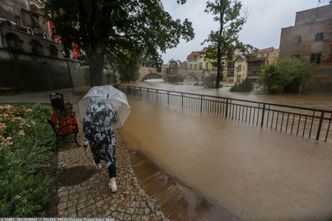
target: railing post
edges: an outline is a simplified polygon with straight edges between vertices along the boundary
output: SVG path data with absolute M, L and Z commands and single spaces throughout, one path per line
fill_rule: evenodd
M 229 117 L 228 116 L 228 106 L 229 100 L 230 99 L 226 98 L 226 105 L 225 118 Z
M 203 105 L 203 95 L 201 95 L 200 104 L 200 111 L 202 114 L 203 109 L 202 111 Z
M 149 98 L 149 88 L 147 88 L 147 98 Z
M 159 90 L 157 88 L 156 93 L 156 97 L 158 103 L 159 101 Z
M 169 91 L 167 91 L 167 103 L 169 106 Z
M 184 106 L 184 93 L 182 91 L 181 95 L 182 99 L 182 109 Z
M 262 128 L 264 124 L 265 111 L 266 107 L 266 106 L 264 105 L 266 105 L 264 102 L 262 112 L 261 126 Z
M 142 96 L 141 91 L 141 89 L 143 88 L 139 87 L 140 92 L 140 96 Z
M 323 121 L 324 117 L 324 113 L 325 114 L 323 110 L 321 113 L 319 124 L 318 127 L 317 135 L 316 136 L 316 140 L 319 140 L 322 126 Z

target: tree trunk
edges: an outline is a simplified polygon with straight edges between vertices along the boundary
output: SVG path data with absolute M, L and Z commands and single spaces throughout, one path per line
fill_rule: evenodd
M 218 88 L 216 89 L 220 88 L 220 80 L 222 79 L 221 72 L 221 47 L 220 42 L 218 42 L 217 57 L 217 74 L 215 88 Z
M 89 56 L 89 60 L 90 78 L 90 87 L 102 85 L 103 73 L 104 55 L 103 51 L 101 48 L 98 48 L 90 50 Z
M 222 69 L 221 60 L 222 56 L 221 47 L 221 40 L 223 32 L 224 20 L 224 10 L 221 10 L 220 13 L 220 21 L 219 19 L 220 25 L 219 36 L 217 50 L 217 74 L 215 87 L 218 88 L 216 89 L 220 88 L 220 82 L 222 79 L 223 78 L 222 73 Z M 222 1 L 221 0 L 220 3 L 220 7 L 222 3 Z

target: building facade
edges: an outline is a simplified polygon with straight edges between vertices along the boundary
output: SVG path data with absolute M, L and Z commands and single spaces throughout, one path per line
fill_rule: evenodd
M 247 58 L 243 55 L 237 55 L 234 60 L 234 78 L 233 82 L 240 83 L 244 81 L 247 77 L 248 69 L 248 65 Z
M 43 13 L 44 9 L 44 5 L 37 0 L 2 0 L 0 6 L 0 86 L 1 90 L 5 90 L 9 88 L 19 91 L 29 91 L 46 90 L 72 87 L 76 85 L 85 85 L 89 81 L 86 70 L 81 67 L 79 62 L 64 58 L 62 45 L 51 38 L 49 27 L 49 23 L 46 19 Z M 83 71 L 85 79 L 81 78 Z
M 280 45 L 280 56 L 291 56 L 301 58 L 311 62 L 311 63 L 316 64 L 314 79 L 314 86 L 321 88 L 331 89 L 332 83 L 332 0 L 329 5 L 319 7 L 303 11 L 297 12 L 294 26 L 283 28 L 281 32 Z
M 9 21 L 19 29 L 22 31 L 37 35 L 42 36 L 46 34 L 49 35 L 49 24 L 45 17 L 44 12 L 44 4 L 39 1 L 35 0 L 2 0 L 0 6 L 0 19 Z
M 203 56 L 202 56 L 200 51 L 192 51 L 187 57 L 187 68 L 190 69 L 196 70 L 200 70 L 204 67 L 202 67 L 203 60 Z
M 252 54 L 247 57 L 247 61 L 248 65 L 247 70 L 247 77 L 250 79 L 257 79 L 259 76 L 260 71 L 262 67 L 262 66 L 276 63 L 277 60 L 279 56 L 279 49 L 276 49 L 272 47 L 268 48 L 258 50 Z

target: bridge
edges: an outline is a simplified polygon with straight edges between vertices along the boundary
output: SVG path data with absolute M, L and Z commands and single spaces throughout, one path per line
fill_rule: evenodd
M 216 72 L 214 71 L 201 70 L 185 69 L 178 69 L 176 75 L 184 79 L 185 82 L 193 82 L 202 81 L 204 77 L 208 76 L 211 74 L 216 74 Z M 168 77 L 168 68 L 163 67 L 160 73 L 155 68 L 147 67 L 140 67 L 139 72 L 139 79 L 136 81 L 143 81 L 149 79 L 165 79 L 165 81 Z

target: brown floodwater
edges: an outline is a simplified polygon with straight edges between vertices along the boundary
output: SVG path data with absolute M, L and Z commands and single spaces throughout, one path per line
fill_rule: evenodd
M 324 220 L 332 218 L 332 147 L 327 143 L 318 142 L 272 131 L 248 126 L 229 120 L 188 110 L 184 110 L 176 106 L 169 106 L 145 100 L 139 97 L 129 96 L 129 101 L 133 111 L 121 132 L 127 147 L 141 152 L 150 159 L 160 168 L 183 183 L 242 220 Z M 308 105 L 321 103 L 316 100 L 308 100 L 304 99 L 300 101 Z M 248 99 L 260 97 L 260 95 L 248 94 Z M 332 102 L 324 97 L 327 106 Z
M 201 86 L 185 85 L 179 85 L 163 83 L 153 82 L 139 82 L 131 85 L 135 86 L 154 88 L 194 93 L 215 96 L 219 96 L 233 98 L 272 103 L 292 105 L 303 106 L 313 108 L 319 108 L 332 110 L 332 91 L 330 92 L 309 91 L 301 94 L 275 94 L 273 95 L 265 93 L 266 92 L 256 90 L 252 92 L 229 92 L 230 86 L 226 85 L 219 89 L 208 89 Z

